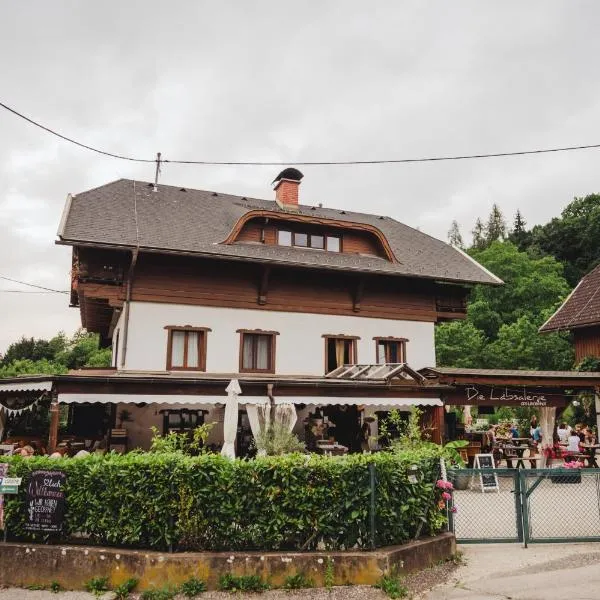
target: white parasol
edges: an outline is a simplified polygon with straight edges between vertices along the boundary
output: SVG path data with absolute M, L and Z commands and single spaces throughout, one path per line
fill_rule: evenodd
M 231 458 L 235 458 L 235 442 L 237 433 L 238 421 L 238 397 L 242 392 L 239 383 L 237 379 L 232 379 L 226 389 L 228 397 L 225 407 L 225 412 L 223 424 L 223 435 L 224 441 L 221 453 L 223 456 L 227 456 Z

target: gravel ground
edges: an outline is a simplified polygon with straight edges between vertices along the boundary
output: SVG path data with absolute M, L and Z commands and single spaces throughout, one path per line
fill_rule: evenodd
M 260 594 L 233 594 L 212 591 L 199 595 L 197 600 L 230 600 L 238 598 L 245 600 L 384 600 L 388 597 L 381 591 L 369 586 L 353 586 L 351 587 L 335 587 L 330 590 L 323 588 L 290 591 L 282 590 L 273 590 Z M 447 563 L 410 575 L 404 580 L 404 584 L 409 590 L 409 598 L 418 598 L 427 590 L 448 580 L 457 567 L 452 563 Z M 55 594 L 48 591 L 11 588 L 0 589 L 0 600 L 98 600 L 98 597 L 86 592 L 63 592 Z M 114 597 L 110 592 L 99 598 L 103 600 L 110 600 Z M 178 596 L 177 600 L 187 600 L 182 596 Z M 132 594 L 131 599 L 137 598 L 136 594 Z

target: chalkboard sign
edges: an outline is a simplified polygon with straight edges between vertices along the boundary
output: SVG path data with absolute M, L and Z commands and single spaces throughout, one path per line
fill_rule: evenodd
M 499 485 L 497 475 L 494 471 L 486 472 L 485 469 L 495 469 L 494 459 L 492 454 L 476 454 L 474 462 L 474 469 L 482 469 L 479 474 L 480 479 L 481 491 L 483 492 L 487 490 L 495 490 L 499 492 Z
M 26 529 L 30 531 L 45 532 L 57 532 L 61 530 L 63 520 L 65 503 L 65 491 L 66 473 L 59 471 L 52 471 L 40 470 L 32 472 L 27 485 L 26 507 L 28 519 Z

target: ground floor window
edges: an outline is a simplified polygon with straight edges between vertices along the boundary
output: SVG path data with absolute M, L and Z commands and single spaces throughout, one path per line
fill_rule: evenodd
M 357 364 L 357 341 L 358 337 L 348 336 L 332 336 L 325 336 L 325 372 L 328 373 L 346 364 Z
M 408 340 L 404 338 L 388 338 L 376 337 L 374 339 L 376 343 L 376 360 L 378 364 L 391 363 L 402 363 L 406 362 L 406 343 Z

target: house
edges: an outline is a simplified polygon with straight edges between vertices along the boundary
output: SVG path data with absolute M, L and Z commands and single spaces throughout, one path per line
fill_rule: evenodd
M 600 264 L 594 269 L 583 277 L 576 287 L 554 314 L 540 328 L 541 333 L 561 331 L 568 331 L 572 333 L 576 359 L 577 364 L 587 357 L 600 358 Z
M 247 409 L 268 401 L 293 404 L 297 410 L 296 432 L 303 436 L 305 423 L 316 423 L 352 451 L 360 448 L 360 427 L 367 417 L 376 418 L 393 407 L 404 411 L 417 404 L 425 409 L 424 426 L 430 429 L 433 439 L 441 440 L 444 412 L 440 395 L 449 387 L 422 375 L 417 370 L 435 365 L 434 327 L 440 321 L 465 318 L 467 293 L 473 284 L 500 285 L 501 281 L 463 252 L 384 215 L 357 213 L 298 201 L 302 172 L 288 167 L 274 181 L 275 199 L 265 200 L 122 179 L 67 198 L 56 243 L 73 247 L 70 304 L 79 309 L 83 328 L 99 333 L 103 344 L 113 346 L 112 369 L 84 371 L 44 380 L 45 390 L 53 392 L 56 430 L 58 403 L 70 405 L 70 425 L 82 436 L 121 426 L 127 430 L 129 447 L 149 447 L 151 425 L 163 431 L 191 429 L 205 420 L 218 423 L 212 433 L 215 445 L 222 439 L 223 405 L 229 380 L 238 379 L 242 389 L 240 400 Z M 241 411 L 238 450 L 251 440 L 250 422 Z M 43 380 L 31 377 L 29 390 L 38 392 Z

